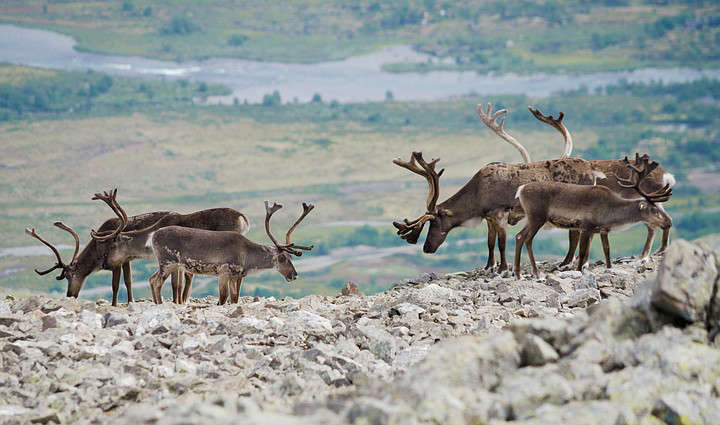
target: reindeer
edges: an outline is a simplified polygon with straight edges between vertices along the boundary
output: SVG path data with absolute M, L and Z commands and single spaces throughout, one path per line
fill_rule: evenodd
M 626 171 L 626 166 L 623 160 L 590 160 L 593 168 L 602 173 L 606 178 L 599 179 L 596 183 L 609 188 L 622 197 L 630 199 L 637 197 L 637 192 L 632 188 L 625 187 L 618 182 L 618 176 Z M 657 191 L 666 186 L 673 187 L 675 183 L 675 177 L 658 165 L 653 170 L 643 181 L 644 190 L 651 192 Z M 539 120 L 554 127 L 565 137 L 565 148 L 561 158 L 567 157 L 572 153 L 573 147 L 572 137 L 561 122 L 563 115 L 561 111 L 558 120 L 554 119 L 552 115 L 548 116 L 543 115 L 538 109 L 528 106 L 531 113 Z M 570 264 L 573 259 L 580 237 L 579 231 L 569 230 L 569 250 L 560 267 Z M 646 223 L 648 234 L 640 258 L 644 260 L 648 258 L 654 240 L 655 228 Z M 662 244 L 655 254 L 662 254 L 668 245 L 670 228 L 663 228 Z M 639 166 L 639 161 L 637 157 L 635 166 Z M 662 209 L 662 204 L 656 206 Z M 604 244 L 610 242 L 603 240 Z
M 112 305 L 116 307 L 118 298 L 120 275 L 122 271 L 128 295 L 128 302 L 133 302 L 131 271 L 130 261 L 137 259 L 154 259 L 152 252 L 149 248 L 133 246 L 125 237 L 119 237 L 121 230 L 126 232 L 146 228 L 166 217 L 174 217 L 171 221 L 182 215 L 165 211 L 155 212 L 128 217 L 116 202 L 116 190 L 109 193 L 97 194 L 91 199 L 104 200 L 119 217 L 105 221 L 96 232 L 91 232 L 92 238 L 81 252 L 78 233 L 62 222 L 54 222 L 55 226 L 71 234 L 75 242 L 75 249 L 70 262 L 65 263 L 55 247 L 36 233 L 35 229 L 25 229 L 26 233 L 49 247 L 56 257 L 56 264 L 47 270 L 34 270 L 40 275 L 45 275 L 57 269 L 62 269 L 56 280 L 68 279 L 68 286 L 66 296 L 77 297 L 87 277 L 94 272 L 100 270 L 111 270 L 113 294 Z M 193 217 L 187 223 L 200 225 L 207 223 L 217 227 L 219 223 L 225 223 L 223 229 L 232 229 L 245 233 L 250 226 L 244 215 L 234 210 L 222 208 L 187 215 Z M 173 276 L 174 287 L 178 286 L 178 276 Z M 189 296 L 189 283 L 185 288 Z
M 271 205 L 266 201 L 265 231 L 275 246 L 268 246 L 254 243 L 237 232 L 221 231 L 213 231 L 175 226 L 164 227 L 152 233 L 150 237 L 153 252 L 158 260 L 158 271 L 149 279 L 154 302 L 158 304 L 162 303 L 161 289 L 164 281 L 169 274 L 179 271 L 218 276 L 219 292 L 219 305 L 224 304 L 229 296 L 233 304 L 238 302 L 242 278 L 252 272 L 264 269 L 274 268 L 285 277 L 288 282 L 296 279 L 297 273 L 291 261 L 291 255 L 301 256 L 303 251 L 311 250 L 314 246 L 304 246 L 295 244 L 290 241 L 292 232 L 314 207 L 315 205 L 303 203 L 303 212 L 286 234 L 286 244 L 280 244 L 271 233 L 269 223 L 272 215 L 283 206 L 275 203 Z
M 607 233 L 641 221 L 665 229 L 671 225 L 672 221 L 665 211 L 655 204 L 669 200 L 673 190 L 667 185 L 656 191 L 648 193 L 641 188 L 642 181 L 659 165 L 655 162 L 648 163 L 648 158 L 644 156 L 639 166 L 631 164 L 625 157 L 624 162 L 631 174 L 627 179 L 617 176 L 618 183 L 625 188 L 632 188 L 641 198 L 627 199 L 605 186 L 594 186 L 578 185 L 556 182 L 535 182 L 526 184 L 519 187 L 516 195 L 527 217 L 527 225 L 515 236 L 516 242 L 514 265 L 515 278 L 520 279 L 520 262 L 523 243 L 525 244 L 534 277 L 540 277 L 533 255 L 532 241 L 537 231 L 547 223 L 557 227 L 581 232 L 580 248 L 578 270 L 587 262 L 592 237 L 596 232 L 604 235 L 603 244 L 606 260 L 606 266 L 610 268 L 609 244 L 607 242 Z
M 227 231 L 236 232 L 242 235 L 246 234 L 249 229 L 249 222 L 243 214 L 233 209 L 227 208 L 218 208 L 208 209 L 186 214 L 171 213 L 161 218 L 156 222 L 142 229 L 126 230 L 125 225 L 127 221 L 125 212 L 116 200 L 116 190 L 110 193 L 106 192 L 101 198 L 98 193 L 95 198 L 104 200 L 120 219 L 120 223 L 113 231 L 103 232 L 90 232 L 93 239 L 101 241 L 112 241 L 119 255 L 132 255 L 137 258 L 150 259 L 155 259 L 149 240 L 150 235 L 155 231 L 161 228 L 171 226 L 177 226 L 215 231 Z M 193 276 L 190 272 L 184 272 L 185 281 L 184 290 L 182 286 L 182 274 L 172 275 L 173 302 L 183 304 L 189 299 Z
M 430 225 L 423 249 L 424 253 L 434 253 L 443 242 L 451 230 L 471 220 L 480 219 L 494 220 L 497 232 L 501 257 L 499 271 L 507 270 L 505 252 L 506 230 L 509 218 L 515 221 L 524 214 L 514 196 L 519 186 L 536 181 L 558 181 L 581 184 L 592 184 L 596 177 L 596 173 L 588 161 L 576 158 L 570 158 L 518 164 L 491 163 L 480 169 L 457 193 L 438 205 L 439 179 L 444 170 L 437 172 L 435 167 L 439 159 L 435 159 L 428 163 L 423 159 L 421 152 L 413 152 L 408 162 L 397 158 L 392 162 L 426 178 L 429 186 L 429 193 L 426 205 L 426 212 L 414 221 L 406 219 L 402 222 L 393 222 L 398 234 L 409 243 L 416 243 L 425 223 L 429 221 Z

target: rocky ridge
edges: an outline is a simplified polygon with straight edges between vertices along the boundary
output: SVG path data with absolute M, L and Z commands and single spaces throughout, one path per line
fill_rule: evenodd
M 0 423 L 257 424 L 462 424 L 466 423 L 515 424 L 571 423 L 576 424 L 720 424 L 720 301 L 716 255 L 694 244 L 678 241 L 672 244 L 663 260 L 615 264 L 612 270 L 594 266 L 590 272 L 549 272 L 544 281 L 514 279 L 480 271 L 442 276 L 425 275 L 373 296 L 364 296 L 349 284 L 338 297 L 307 296 L 301 299 L 241 298 L 240 305 L 216 306 L 216 298 L 198 299 L 185 306 L 139 302 L 117 308 L 98 302 L 37 296 L 0 301 Z

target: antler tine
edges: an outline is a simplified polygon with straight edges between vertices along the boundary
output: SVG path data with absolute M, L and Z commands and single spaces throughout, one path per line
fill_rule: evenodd
M 286 243 L 288 248 L 293 248 L 303 250 L 310 250 L 314 247 L 312 245 L 308 246 L 304 246 L 298 245 L 291 243 L 290 239 L 292 233 L 302 220 L 314 209 L 315 205 L 302 202 L 303 212 L 302 214 L 295 222 L 286 234 Z M 299 253 L 295 255 L 302 255 Z
M 35 272 L 40 275 L 44 275 L 49 273 L 54 270 L 60 268 L 65 268 L 65 265 L 62 260 L 60 254 L 56 248 L 37 234 L 34 228 L 26 228 L 25 233 L 34 238 L 35 238 L 51 249 L 57 259 L 57 263 L 52 267 L 44 271 L 39 271 L 38 269 L 34 269 Z
M 104 202 L 113 210 L 120 220 L 120 225 L 115 230 L 108 234 L 104 232 L 97 232 L 93 229 L 91 232 L 91 237 L 96 240 L 101 241 L 105 241 L 113 238 L 122 232 L 127 225 L 128 221 L 127 215 L 123 209 L 116 200 L 117 188 L 108 192 L 104 190 L 103 194 L 97 193 L 90 199 L 95 200 L 101 200 Z
M 435 172 L 435 166 L 441 158 L 432 159 L 430 163 L 427 163 L 424 159 L 421 152 L 413 152 L 412 157 L 423 169 L 430 188 L 426 205 L 428 213 L 434 213 L 436 209 L 436 203 L 439 196 L 439 179 L 445 170 L 443 169 L 439 172 Z
M 404 161 L 399 158 L 393 159 L 393 163 L 399 166 L 407 169 L 416 174 L 423 176 L 425 175 L 424 171 L 419 167 L 415 161 L 413 154 L 412 153 L 409 161 Z
M 278 204 L 274 202 L 270 205 L 269 201 L 264 201 L 265 209 L 266 209 L 265 226 L 266 232 L 268 236 L 277 248 L 281 246 L 272 234 L 270 230 L 270 226 L 269 223 L 272 216 L 275 212 L 282 208 L 282 205 Z
M 529 154 L 526 148 L 504 130 L 504 125 L 507 112 L 507 109 L 502 109 L 497 111 L 491 115 L 493 106 L 492 103 L 487 103 L 487 111 L 483 111 L 483 106 L 478 103 L 476 110 L 482 122 L 500 137 L 507 142 L 514 146 L 520 153 L 525 163 L 531 162 Z M 496 121 L 500 118 L 499 122 Z
M 72 264 L 75 260 L 79 251 L 79 245 L 80 243 L 78 234 L 70 227 L 59 221 L 55 222 L 54 221 L 54 225 L 59 228 L 64 230 L 70 233 L 74 239 L 75 243 L 75 249 L 70 264 Z
M 642 182 L 653 170 L 659 166 L 658 162 L 650 161 L 648 154 L 641 157 L 636 153 L 635 165 L 631 164 L 626 156 L 623 161 L 630 170 L 630 175 L 628 179 L 617 177 L 618 183 L 624 187 L 632 187 L 638 191 L 644 198 L 651 202 L 666 202 L 672 194 L 672 190 L 669 184 L 660 189 L 650 193 L 645 192 L 641 187 Z
M 573 146 L 573 141 L 570 133 L 562 122 L 564 117 L 564 113 L 560 111 L 557 119 L 551 114 L 546 116 L 538 109 L 531 106 L 528 106 L 529 111 L 539 120 L 553 127 L 561 133 L 565 141 L 565 149 L 561 158 L 568 158 L 572 152 Z

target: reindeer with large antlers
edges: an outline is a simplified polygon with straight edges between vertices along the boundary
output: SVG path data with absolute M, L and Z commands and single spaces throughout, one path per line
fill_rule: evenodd
M 427 253 L 434 253 L 444 241 L 450 231 L 456 227 L 477 219 L 486 219 L 488 223 L 488 269 L 494 265 L 494 242 L 497 235 L 500 258 L 499 272 L 507 270 L 507 262 L 505 252 L 507 229 L 508 224 L 514 224 L 525 216 L 514 196 L 520 185 L 536 181 L 557 181 L 580 184 L 593 184 L 598 175 L 588 161 L 576 158 L 568 158 L 519 164 L 493 163 L 488 164 L 475 174 L 470 181 L 455 194 L 440 204 L 436 203 L 439 193 L 439 178 L 442 173 L 435 173 L 434 168 L 438 160 L 434 160 L 429 164 L 422 160 L 422 153 L 414 152 L 408 162 L 396 159 L 394 163 L 426 178 L 430 188 L 426 211 L 419 219 L 393 223 L 401 237 L 409 243 L 416 243 L 425 223 L 430 221 L 430 226 L 423 250 Z M 530 156 L 522 145 L 503 130 L 505 109 L 492 113 L 492 105 L 488 105 L 487 112 L 479 104 L 477 112 L 484 123 L 504 139 L 517 148 L 525 160 L 530 161 Z
M 97 270 L 112 270 L 113 305 L 117 305 L 120 277 L 122 271 L 128 295 L 128 303 L 133 301 L 130 261 L 138 259 L 154 259 L 153 252 L 146 244 L 149 227 L 154 229 L 158 226 L 180 223 L 189 226 L 196 226 L 213 229 L 235 231 L 245 234 L 249 228 L 249 222 L 243 214 L 228 208 L 209 209 L 185 215 L 163 211 L 133 216 L 128 216 L 116 200 L 117 190 L 97 194 L 91 199 L 103 200 L 113 211 L 119 217 L 105 221 L 97 231 L 91 231 L 92 238 L 83 250 L 79 253 L 79 236 L 72 228 L 60 222 L 56 222 L 55 226 L 70 233 L 75 241 L 75 249 L 71 261 L 66 264 L 55 247 L 36 233 L 35 229 L 26 229 L 26 233 L 49 247 L 56 256 L 57 262 L 52 268 L 42 271 L 36 270 L 37 274 L 44 275 L 56 269 L 62 269 L 57 280 L 68 279 L 67 297 L 77 297 L 87 277 Z M 179 302 L 188 299 L 192 275 L 187 281 L 181 298 L 180 295 L 179 276 L 173 275 L 174 298 Z M 147 236 L 141 241 L 137 236 L 143 235 Z
M 294 244 L 290 240 L 293 231 L 315 206 L 303 202 L 303 212 L 286 233 L 286 244 L 280 244 L 270 232 L 270 219 L 282 206 L 274 203 L 271 205 L 266 201 L 265 229 L 268 236 L 273 243 L 273 247 L 255 243 L 236 232 L 220 231 L 211 231 L 193 228 L 174 226 L 164 227 L 154 232 L 149 238 L 159 265 L 158 271 L 149 279 L 154 301 L 158 304 L 162 303 L 161 291 L 162 285 L 167 276 L 179 270 L 195 274 L 218 275 L 219 293 L 219 305 L 224 304 L 228 298 L 234 303 L 238 302 L 242 278 L 255 271 L 274 268 L 289 281 L 296 279 L 297 273 L 291 261 L 291 255 L 300 256 L 303 251 L 310 250 L 314 247 Z
M 604 178 L 598 179 L 597 184 L 605 186 L 622 197 L 630 199 L 637 197 L 637 191 L 633 188 L 629 188 L 622 185 L 619 176 L 625 172 L 626 165 L 624 160 L 589 160 L 595 170 L 603 173 Z M 665 186 L 673 187 L 675 183 L 675 177 L 664 169 L 658 164 L 653 169 L 643 180 L 643 189 L 650 192 L 661 190 Z M 573 141 L 569 132 L 562 123 L 562 112 L 557 120 L 551 115 L 547 116 L 534 107 L 528 106 L 530 111 L 538 120 L 552 126 L 564 136 L 565 142 L 565 148 L 561 158 L 567 157 L 573 152 Z M 571 263 L 581 236 L 579 232 L 570 229 L 569 236 L 569 251 L 559 266 L 564 266 Z M 647 236 L 640 258 L 645 259 L 649 256 L 656 230 L 646 222 Z M 670 228 L 663 228 L 662 242 L 660 247 L 655 254 L 662 254 L 668 245 Z M 641 158 L 636 157 L 636 167 L 640 164 Z M 662 204 L 658 204 L 657 208 L 662 208 Z
M 520 279 L 520 262 L 523 243 L 526 247 L 534 276 L 539 277 L 532 249 L 532 241 L 537 231 L 547 223 L 557 227 L 581 232 L 580 248 L 579 271 L 588 259 L 591 240 L 595 233 L 603 234 L 603 247 L 606 259 L 606 267 L 610 267 L 607 233 L 641 221 L 653 226 L 668 228 L 672 223 L 670 217 L 655 204 L 669 200 L 673 190 L 668 185 L 651 193 L 645 192 L 641 187 L 643 180 L 659 165 L 655 162 L 648 163 L 648 157 L 643 157 L 639 165 L 633 165 L 625 158 L 624 162 L 631 175 L 627 178 L 618 177 L 618 181 L 622 187 L 631 188 L 642 197 L 638 199 L 626 199 L 604 186 L 577 185 L 554 182 L 534 182 L 520 186 L 516 194 L 527 217 L 527 225 L 515 236 L 516 242 L 514 269 L 515 277 Z

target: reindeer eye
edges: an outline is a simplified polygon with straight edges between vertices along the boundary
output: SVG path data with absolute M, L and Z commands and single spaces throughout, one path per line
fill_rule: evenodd
M 284 264 L 286 262 L 286 258 L 282 255 L 280 257 L 279 255 L 278 261 L 279 263 Z

